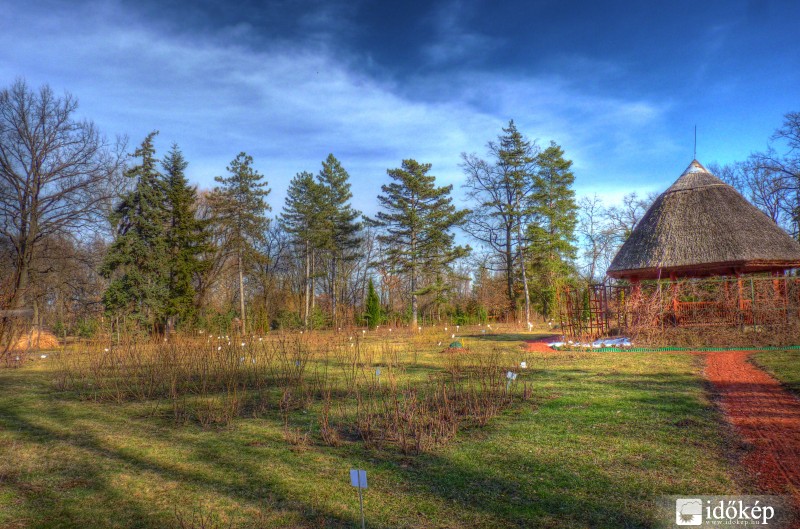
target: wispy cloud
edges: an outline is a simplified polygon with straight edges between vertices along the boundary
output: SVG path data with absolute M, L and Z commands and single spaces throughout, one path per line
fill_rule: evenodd
M 483 59 L 502 44 L 501 39 L 487 36 L 469 28 L 464 22 L 465 18 L 473 15 L 475 5 L 464 0 L 451 0 L 441 4 L 435 8 L 426 25 L 430 27 L 432 37 L 422 50 L 430 65 L 437 66 L 457 62 L 461 64 Z
M 66 88 L 80 98 L 83 114 L 97 121 L 107 133 L 128 133 L 134 143 L 152 129 L 161 129 L 160 141 L 180 143 L 190 161 L 193 178 L 206 187 L 240 149 L 251 153 L 275 190 L 272 203 L 279 203 L 291 175 L 300 170 L 315 170 L 328 152 L 334 152 L 351 172 L 359 207 L 371 213 L 386 168 L 397 166 L 402 158 L 411 157 L 434 163 L 434 173 L 451 183 L 460 183 L 459 153 L 481 151 L 511 117 L 531 137 L 560 142 L 577 163 L 579 187 L 596 187 L 597 182 L 623 186 L 621 180 L 647 177 L 633 161 L 645 153 L 673 149 L 663 130 L 664 104 L 596 95 L 565 78 L 484 72 L 480 70 L 425 74 L 398 84 L 370 76 L 328 38 L 304 38 L 302 44 L 278 40 L 253 46 L 253 40 L 265 40 L 247 23 L 225 27 L 213 33 L 174 32 L 117 4 L 90 3 L 16 10 L 0 22 L 0 48 L 15 51 L 9 60 L 0 61 L 0 77 L 10 80 L 22 74 L 33 84 L 48 82 L 56 89 Z M 463 34 L 455 19 L 443 22 L 443 39 L 428 49 L 432 61 L 452 60 L 486 44 L 479 36 Z M 329 11 L 308 14 L 308 29 L 328 27 Z M 611 168 L 605 160 L 618 160 Z

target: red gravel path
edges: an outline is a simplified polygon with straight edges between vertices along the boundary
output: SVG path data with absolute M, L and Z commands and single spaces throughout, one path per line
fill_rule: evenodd
M 800 400 L 783 388 L 778 381 L 748 361 L 749 352 L 735 351 L 731 352 L 714 352 L 706 354 L 705 375 L 721 396 L 721 407 L 737 431 L 753 448 L 742 461 L 747 469 L 757 475 L 759 483 L 766 489 L 775 493 L 791 495 L 795 504 L 800 508 Z
M 526 350 L 530 352 L 554 352 L 554 349 L 547 345 L 549 343 L 555 342 L 559 340 L 559 335 L 547 335 L 549 336 L 541 337 L 536 339 L 526 340 Z

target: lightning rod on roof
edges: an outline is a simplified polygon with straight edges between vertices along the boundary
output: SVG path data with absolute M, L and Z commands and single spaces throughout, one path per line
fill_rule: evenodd
M 695 124 L 694 129 L 694 150 L 693 159 L 696 160 L 697 158 L 696 154 L 697 138 L 697 127 Z

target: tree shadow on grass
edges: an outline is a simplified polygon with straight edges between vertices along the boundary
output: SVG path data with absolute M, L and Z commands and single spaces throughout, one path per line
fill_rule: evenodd
M 475 450 L 475 457 L 454 457 L 449 449 L 419 456 L 412 465 L 414 470 L 398 473 L 411 487 L 424 489 L 427 494 L 455 503 L 464 509 L 479 512 L 501 527 L 650 527 L 654 524 L 652 491 L 664 486 L 662 494 L 677 493 L 673 485 L 648 484 L 647 463 L 626 477 L 623 460 L 616 463 L 619 467 L 606 470 L 598 466 L 567 460 L 562 461 L 543 460 L 530 453 L 506 453 L 494 458 Z M 698 421 L 709 413 L 708 407 L 697 398 L 697 379 L 690 376 L 665 372 L 645 375 L 623 374 L 607 374 L 605 382 L 587 383 L 596 377 L 586 375 L 587 385 L 571 391 L 564 403 L 556 402 L 552 405 L 571 407 L 571 403 L 605 397 L 599 390 L 604 387 L 612 392 L 621 392 L 624 396 L 618 400 L 594 405 L 601 421 L 631 421 L 616 415 L 616 408 L 627 405 L 644 407 L 649 415 L 656 414 L 665 418 L 660 427 L 666 431 L 682 428 L 679 419 L 699 414 Z M 611 423 L 606 423 L 603 438 L 609 446 L 625 443 L 631 431 L 645 426 L 637 423 L 624 425 L 618 432 Z M 588 421 L 576 426 L 575 436 L 583 437 L 595 426 Z M 682 444 L 680 436 L 676 435 L 669 443 Z M 563 421 L 570 422 L 569 414 L 561 416 Z M 620 457 L 636 457 L 635 452 Z M 646 485 L 650 490 L 646 493 L 641 485 Z M 712 441 L 707 446 L 715 450 Z M 657 396 L 648 397 L 647 392 Z
M 486 453 L 480 443 L 514 441 L 505 430 L 517 419 L 501 419 L 502 428 L 488 427 L 475 436 L 465 431 L 456 444 L 409 460 L 390 450 L 371 450 L 358 443 L 337 448 L 318 448 L 342 467 L 343 487 L 347 491 L 346 470 L 354 466 L 371 469 L 389 479 L 382 480 L 410 492 L 402 501 L 428 497 L 434 501 L 429 512 L 414 504 L 401 524 L 411 527 L 426 527 L 459 521 L 457 526 L 486 525 L 503 527 L 651 527 L 645 494 L 637 491 L 635 483 L 587 463 L 580 465 L 544 459 L 531 453 Z M 47 491 L 44 508 L 22 478 L 10 483 L 26 503 L 26 510 L 42 520 L 33 527 L 164 527 L 170 517 L 133 498 L 126 498 L 113 486 L 116 473 L 153 473 L 165 482 L 178 482 L 180 486 L 223 496 L 256 509 L 267 501 L 271 507 L 296 514 L 302 527 L 352 527 L 357 519 L 332 511 L 324 503 L 303 501 L 279 472 L 304 465 L 303 456 L 291 456 L 273 466 L 263 463 L 280 441 L 268 440 L 269 449 L 245 445 L 240 438 L 221 441 L 212 434 L 195 436 L 196 428 L 158 427 L 146 420 L 129 421 L 128 428 L 145 428 L 145 436 L 160 439 L 189 454 L 189 460 L 175 465 L 140 455 L 136 449 L 115 447 L 82 425 L 91 418 L 89 411 L 79 415 L 52 399 L 46 407 L 23 413 L 0 399 L 0 425 L 18 439 L 50 449 L 62 442 L 88 453 L 81 471 L 87 482 L 86 493 L 99 497 L 97 510 L 88 512 L 70 503 L 77 500 L 56 490 Z M 621 393 L 619 399 L 597 405 L 600 420 L 612 417 L 610 409 L 625 405 L 644 406 L 649 411 L 678 419 L 704 409 L 697 399 L 697 376 L 664 372 L 638 374 L 568 367 L 527 372 L 533 383 L 557 389 L 563 380 L 579 381 L 569 386 L 568 395 L 551 403 L 554 408 L 607 398 L 606 393 Z M 368 515 L 369 527 L 389 527 L 386 513 Z M 572 412 L 561 411 L 551 414 L 567 432 Z M 617 434 L 621 442 L 626 434 L 611 427 L 603 442 L 612 444 Z M 584 417 L 576 433 L 584 434 L 591 426 Z M 442 508 L 451 510 L 445 519 L 434 518 Z M 630 498 L 619 499 L 619 489 L 629 491 Z M 109 463 L 121 469 L 106 470 Z M 97 418 L 100 427 L 108 418 Z M 294 474 L 290 479 L 309 479 Z
M 115 490 L 110 480 L 115 473 L 153 473 L 166 481 L 224 496 L 257 509 L 264 507 L 288 510 L 290 517 L 293 513 L 300 521 L 299 527 L 352 527 L 356 518 L 346 518 L 318 507 L 309 505 L 290 497 L 290 490 L 278 479 L 273 479 L 245 464 L 232 465 L 225 454 L 199 443 L 183 444 L 180 449 L 207 455 L 205 464 L 212 470 L 230 470 L 229 479 L 214 478 L 202 469 L 190 470 L 180 465 L 172 466 L 141 457 L 131 450 L 114 448 L 86 429 L 81 429 L 77 422 L 57 406 L 51 406 L 44 414 L 47 419 L 56 422 L 65 429 L 68 433 L 37 424 L 21 414 L 0 404 L 0 426 L 13 432 L 17 440 L 36 444 L 49 450 L 62 443 L 86 453 L 78 468 L 65 473 L 62 468 L 57 476 L 48 476 L 52 480 L 62 476 L 67 482 L 73 473 L 78 472 L 83 493 L 93 497 L 98 506 L 90 510 L 64 497 L 58 489 L 46 490 L 32 485 L 22 476 L 13 480 L 3 479 L 5 484 L 15 489 L 26 505 L 27 519 L 34 520 L 32 527 L 136 527 L 145 529 L 177 526 L 177 519 L 170 513 L 152 514 L 159 509 L 122 495 L 121 491 Z M 188 514 L 188 519 L 195 510 L 192 505 L 178 505 L 178 509 Z M 110 473 L 103 470 L 109 463 L 120 465 L 120 469 Z M 239 454 L 237 447 L 231 446 L 230 454 Z

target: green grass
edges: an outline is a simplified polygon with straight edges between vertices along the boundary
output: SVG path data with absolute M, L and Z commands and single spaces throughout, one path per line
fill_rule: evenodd
M 785 351 L 773 351 L 758 353 L 752 356 L 755 363 L 766 370 L 796 394 L 800 395 L 800 351 L 796 350 L 789 350 Z
M 655 523 L 657 497 L 672 494 L 732 494 L 744 492 L 733 462 L 727 455 L 720 415 L 706 397 L 698 357 L 683 354 L 613 353 L 522 353 L 519 337 L 467 337 L 464 343 L 474 351 L 486 347 L 501 348 L 513 361 L 526 360 L 530 368 L 519 376 L 535 387 L 534 399 L 509 409 L 485 427 L 460 432 L 455 442 L 419 456 L 404 456 L 394 449 L 372 449 L 353 439 L 331 448 L 312 435 L 307 446 L 291 446 L 285 439 L 279 414 L 237 419 L 230 427 L 205 429 L 195 425 L 177 426 L 152 411 L 152 403 L 109 404 L 90 401 L 53 389 L 51 364 L 40 359 L 19 370 L 0 370 L 0 528 L 177 527 L 176 511 L 189 520 L 194 512 L 210 515 L 218 527 L 355 527 L 358 511 L 357 493 L 349 486 L 348 469 L 366 468 L 370 480 L 364 503 L 368 527 L 488 527 L 587 528 L 652 527 Z M 443 369 L 434 343 L 416 357 L 418 375 Z M 294 425 L 315 424 L 315 408 L 291 417 Z M 400 359 L 411 368 L 413 353 L 405 350 Z

